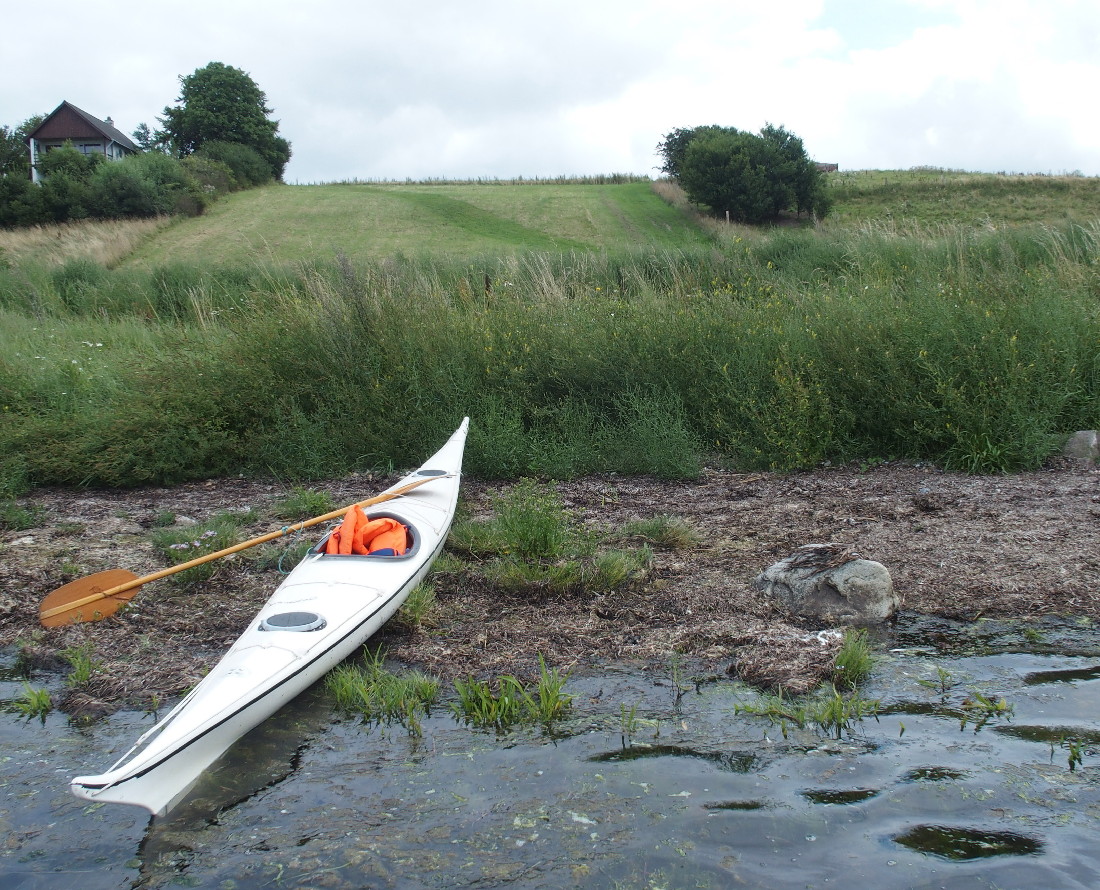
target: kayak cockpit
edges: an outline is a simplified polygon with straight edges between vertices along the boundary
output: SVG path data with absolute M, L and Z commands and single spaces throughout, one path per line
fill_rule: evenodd
M 397 534 L 402 539 L 399 547 L 384 546 L 380 549 L 363 552 L 342 552 L 343 548 L 334 547 L 333 539 L 339 536 L 345 525 L 338 526 L 322 539 L 310 552 L 323 556 L 343 559 L 352 558 L 378 560 L 405 560 L 413 557 L 418 553 L 421 542 L 421 536 L 414 525 L 402 516 L 386 511 L 371 511 L 369 521 L 390 520 L 399 530 Z M 384 545 L 392 544 L 392 539 L 379 541 Z

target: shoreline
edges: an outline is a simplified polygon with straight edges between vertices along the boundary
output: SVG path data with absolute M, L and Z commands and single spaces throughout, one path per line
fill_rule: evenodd
M 806 692 L 828 674 L 835 648 L 816 635 L 826 627 L 783 614 L 750 584 L 761 571 L 808 543 L 839 542 L 888 568 L 905 613 L 968 622 L 987 617 L 1031 621 L 1051 615 L 1100 622 L 1100 468 L 1061 457 L 1041 470 L 1007 476 L 968 476 L 944 472 L 930 465 L 894 462 L 870 468 L 828 468 L 796 473 L 743 473 L 712 469 L 690 482 L 606 475 L 552 483 L 576 522 L 604 529 L 659 515 L 679 516 L 695 529 L 700 543 L 690 550 L 656 549 L 648 578 L 610 593 L 516 594 L 494 589 L 472 571 L 437 572 L 430 626 L 406 630 L 391 623 L 374 637 L 391 658 L 447 680 L 469 676 L 533 675 L 541 654 L 549 667 L 564 669 L 617 662 L 666 666 L 675 655 L 709 672 L 731 672 L 754 685 Z M 147 538 L 156 517 L 170 511 L 181 522 L 201 523 L 220 512 L 254 510 L 262 519 L 243 531 L 250 538 L 278 527 L 269 510 L 291 487 L 268 480 L 223 479 L 164 488 L 107 491 L 38 489 L 17 501 L 41 514 L 36 528 L 0 533 L 0 646 L 19 646 L 33 672 L 68 672 L 64 650 L 83 650 L 100 667 L 90 680 L 54 703 L 71 714 L 96 716 L 124 707 L 149 707 L 181 693 L 201 677 L 243 629 L 282 579 L 272 560 L 257 561 L 248 551 L 218 560 L 212 578 L 185 588 L 163 579 L 143 587 L 124 611 L 100 622 L 49 629 L 38 626 L 38 605 L 48 593 L 72 579 L 116 567 L 144 575 L 164 567 Z M 367 475 L 312 483 L 341 505 L 384 489 L 389 481 Z M 487 511 L 492 496 L 510 485 L 464 479 L 462 502 L 467 512 Z

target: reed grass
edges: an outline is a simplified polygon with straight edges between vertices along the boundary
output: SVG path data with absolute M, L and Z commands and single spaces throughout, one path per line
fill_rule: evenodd
M 23 685 L 23 691 L 20 696 L 12 701 L 10 706 L 12 710 L 29 720 L 37 717 L 44 723 L 46 717 L 53 708 L 52 696 L 46 688 L 34 687 L 25 681 Z
M 56 225 L 46 225 L 23 228 L 0 229 L 0 265 L 26 265 L 30 263 L 41 263 L 47 265 L 60 265 L 72 260 L 86 260 L 107 268 L 113 267 L 133 253 L 142 243 L 173 223 L 168 216 L 148 219 L 84 221 L 77 221 Z
M 1003 472 L 1038 467 L 1073 430 L 1100 427 L 1100 225 L 1094 222 L 1006 228 L 942 223 L 922 224 L 879 220 L 848 228 L 753 231 L 727 226 L 708 246 L 424 257 L 203 266 L 178 263 L 110 269 L 73 260 L 54 268 L 30 263 L 0 268 L 0 324 L 9 348 L 0 358 L 0 488 L 21 484 L 139 485 L 234 474 L 272 474 L 299 482 L 360 470 L 412 465 L 467 413 L 472 419 L 465 469 L 480 478 L 551 477 L 610 471 L 692 479 L 706 462 L 787 470 L 853 460 L 918 459 L 969 472 Z
M 540 724 L 549 729 L 555 721 L 567 715 L 571 708 L 572 695 L 563 691 L 569 676 L 562 674 L 557 668 L 548 669 L 541 654 L 539 660 L 540 673 L 537 681 L 529 686 L 510 674 L 499 677 L 494 681 L 473 679 L 455 680 L 455 688 L 459 699 L 451 706 L 456 716 L 476 726 L 504 731 L 518 724 Z
M 414 738 L 422 735 L 422 718 L 428 715 L 439 694 L 439 680 L 418 671 L 393 672 L 384 667 L 385 657 L 381 648 L 372 651 L 365 647 L 362 662 L 345 662 L 326 674 L 326 687 L 333 696 L 337 707 L 347 712 L 360 714 L 364 721 L 378 725 L 401 724 Z
M 855 688 L 869 677 L 874 667 L 874 657 L 869 641 L 867 631 L 862 629 L 850 629 L 845 631 L 842 643 L 834 660 L 833 673 L 834 682 L 851 689 Z
M 784 697 L 781 690 L 777 695 L 764 696 L 757 702 L 736 705 L 735 712 L 764 717 L 773 725 L 778 725 L 785 739 L 790 728 L 804 729 L 813 728 L 838 739 L 842 738 L 845 732 L 851 734 L 853 727 L 867 717 L 878 717 L 879 700 L 865 698 L 856 691 L 843 695 L 833 686 L 829 691 L 822 690 L 813 695 L 799 699 L 789 699 Z

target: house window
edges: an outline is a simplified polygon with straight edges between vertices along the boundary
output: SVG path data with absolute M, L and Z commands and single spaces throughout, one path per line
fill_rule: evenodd
M 100 143 L 83 143 L 77 146 L 80 152 L 85 155 L 96 154 L 100 154 L 104 153 L 104 146 Z

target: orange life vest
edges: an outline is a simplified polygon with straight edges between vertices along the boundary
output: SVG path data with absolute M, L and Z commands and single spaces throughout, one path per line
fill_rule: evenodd
M 340 526 L 333 531 L 326 542 L 325 549 L 326 554 L 336 554 L 340 555 L 380 553 L 387 550 L 387 555 L 403 555 L 407 548 L 407 530 L 398 520 L 388 517 L 382 517 L 372 520 L 358 507 L 350 507 Z

